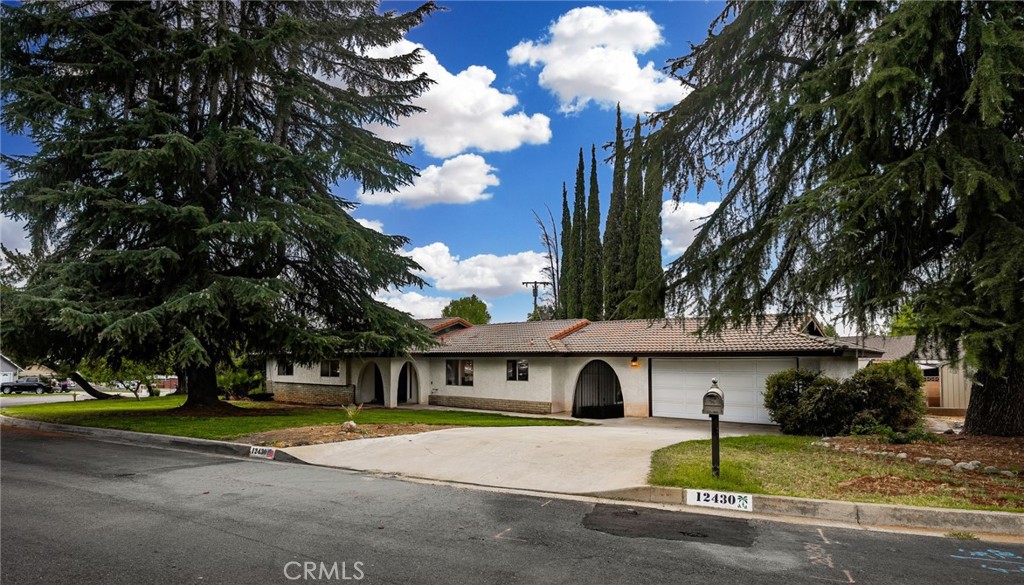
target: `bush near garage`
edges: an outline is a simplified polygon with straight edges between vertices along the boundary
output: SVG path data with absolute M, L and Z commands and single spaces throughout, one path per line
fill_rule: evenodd
M 805 370 L 793 369 L 779 372 L 766 379 L 765 405 L 773 421 L 779 424 L 783 433 L 805 435 L 830 435 L 848 434 L 852 431 L 876 433 L 887 428 L 890 433 L 903 433 L 917 426 L 926 409 L 921 389 L 924 379 L 915 363 L 904 361 L 868 365 L 848 379 L 840 381 Z

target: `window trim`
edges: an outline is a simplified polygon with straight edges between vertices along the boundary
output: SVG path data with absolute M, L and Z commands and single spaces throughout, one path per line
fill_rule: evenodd
M 322 360 L 320 364 L 320 377 L 340 378 L 341 360 L 339 359 L 328 359 L 326 360 Z
M 470 359 L 445 359 L 445 382 L 446 386 L 465 386 L 472 387 L 474 384 L 474 360 Z M 468 376 L 466 375 L 468 365 Z
M 518 359 L 510 359 L 506 360 L 506 381 L 514 381 L 529 382 L 529 360 L 524 358 L 520 358 Z
M 276 376 L 294 376 L 294 364 L 293 362 L 281 360 L 276 362 Z

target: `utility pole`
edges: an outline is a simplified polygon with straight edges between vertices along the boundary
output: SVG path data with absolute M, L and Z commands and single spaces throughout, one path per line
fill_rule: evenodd
M 540 286 L 549 286 L 552 284 L 550 282 L 540 281 L 530 281 L 521 283 L 525 286 L 532 286 L 533 296 L 533 303 L 534 315 L 538 314 L 537 313 L 538 303 L 538 291 Z

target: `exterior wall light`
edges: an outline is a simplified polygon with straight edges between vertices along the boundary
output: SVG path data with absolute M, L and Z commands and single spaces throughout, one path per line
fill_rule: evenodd
M 630 366 L 634 368 L 639 367 L 639 360 L 637 356 L 633 356 L 630 362 Z

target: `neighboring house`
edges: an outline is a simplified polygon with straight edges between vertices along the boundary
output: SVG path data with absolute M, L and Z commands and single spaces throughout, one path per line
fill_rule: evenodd
M 44 365 L 34 364 L 22 370 L 20 376 L 31 376 L 45 378 L 56 378 L 58 375 L 56 371 Z
M 875 361 L 893 361 L 905 358 L 909 358 L 917 363 L 925 377 L 924 390 L 929 407 L 960 410 L 966 410 L 970 396 L 971 384 L 962 365 L 959 366 L 942 357 L 939 351 L 926 348 L 915 354 L 916 336 L 912 335 L 888 336 L 842 337 L 839 339 L 850 344 L 883 351 L 881 356 L 860 358 L 858 366 L 863 367 Z
M 267 362 L 268 389 L 278 401 L 327 404 L 378 403 L 389 407 L 409 403 L 532 413 L 566 412 L 584 418 L 653 416 L 703 419 L 700 401 L 715 377 L 726 395 L 725 421 L 771 424 L 762 400 L 765 378 L 773 372 L 798 366 L 841 378 L 854 374 L 860 355 L 879 356 L 881 351 L 857 347 L 823 336 L 817 322 L 810 318 L 796 327 L 730 329 L 715 337 L 701 339 L 693 333 L 702 323 L 697 319 L 609 321 L 568 320 L 472 325 L 460 319 L 428 319 L 420 321 L 433 332 L 437 345 L 401 358 L 354 357 L 307 365 Z
M 18 379 L 21 368 L 7 357 L 0 354 L 0 383 L 15 381 Z

